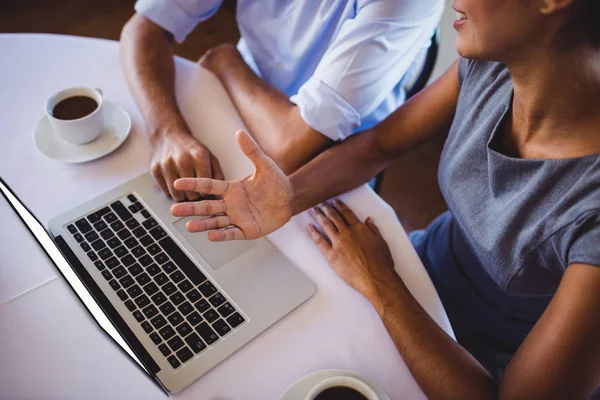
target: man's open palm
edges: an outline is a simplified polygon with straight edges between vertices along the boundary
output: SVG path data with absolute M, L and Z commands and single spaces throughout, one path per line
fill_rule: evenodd
M 183 178 L 175 181 L 175 188 L 182 191 L 197 192 L 204 196 L 210 195 L 219 197 L 219 199 L 174 204 L 171 212 L 175 216 L 207 216 L 207 218 L 190 221 L 187 225 L 188 232 L 198 232 L 219 229 L 208 234 L 209 241 L 243 240 L 250 240 L 262 237 L 278 229 L 292 217 L 291 204 L 293 194 L 290 181 L 273 160 L 263 153 L 259 146 L 249 134 L 239 130 L 236 135 L 240 147 L 245 155 L 251 160 L 255 167 L 254 174 L 241 180 L 233 181 L 223 181 L 205 178 Z

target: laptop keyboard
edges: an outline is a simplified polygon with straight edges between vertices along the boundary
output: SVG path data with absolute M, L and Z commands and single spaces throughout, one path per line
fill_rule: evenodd
M 174 369 L 179 368 L 245 322 L 244 318 L 210 280 L 203 274 L 137 199 L 132 194 L 111 204 L 66 227 L 133 316 Z

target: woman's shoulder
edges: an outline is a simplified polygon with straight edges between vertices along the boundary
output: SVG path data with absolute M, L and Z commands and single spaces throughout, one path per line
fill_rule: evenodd
M 504 64 L 494 61 L 479 60 L 463 58 L 459 58 L 458 70 L 459 82 L 461 86 L 465 85 L 482 84 L 490 80 L 503 79 L 509 78 L 508 70 Z

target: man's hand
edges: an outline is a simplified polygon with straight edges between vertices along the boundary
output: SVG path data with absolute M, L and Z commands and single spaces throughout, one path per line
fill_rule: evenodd
M 199 232 L 218 229 L 223 229 L 208 233 L 209 240 L 216 241 L 238 240 L 242 239 L 251 240 L 262 237 L 278 229 L 292 217 L 291 203 L 293 196 L 293 190 L 288 178 L 274 162 L 271 158 L 265 155 L 248 133 L 239 130 L 236 135 L 240 148 L 255 166 L 254 174 L 241 180 L 233 181 L 223 181 L 205 178 L 179 179 L 175 182 L 175 189 L 188 192 L 193 191 L 203 195 L 220 196 L 219 200 L 206 200 L 189 203 L 174 204 L 171 211 L 174 216 L 208 216 L 208 218 L 189 221 L 186 228 L 191 232 Z
M 355 215 L 340 199 L 333 200 L 333 205 L 325 203 L 310 210 L 312 214 L 324 231 L 325 235 L 318 231 L 314 225 L 309 225 L 309 234 L 333 268 L 348 284 L 366 297 L 377 310 L 380 301 L 379 292 L 383 286 L 398 284 L 402 284 L 394 269 L 394 263 L 388 245 L 381 235 L 379 230 L 369 217 L 364 224 Z
M 183 192 L 176 189 L 173 183 L 179 178 L 195 177 L 202 178 L 211 178 L 223 180 L 224 176 L 218 161 L 210 151 L 187 132 L 178 132 L 163 135 L 152 139 L 151 172 L 159 187 L 176 201 L 183 201 L 186 197 L 190 200 L 197 200 L 199 197 L 198 193 L 191 191 Z
M 230 43 L 224 43 L 207 50 L 197 62 L 203 67 L 214 73 L 215 75 L 219 76 L 220 72 L 229 67 L 237 65 L 245 65 L 245 62 L 236 47 L 236 46 Z

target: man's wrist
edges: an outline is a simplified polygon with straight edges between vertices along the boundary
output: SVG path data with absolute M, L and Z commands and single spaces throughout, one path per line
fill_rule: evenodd
M 373 279 L 367 290 L 363 294 L 372 305 L 379 315 L 382 320 L 385 319 L 386 311 L 392 309 L 397 309 L 397 304 L 400 300 L 407 289 L 401 279 L 393 269 L 386 276 L 382 276 L 378 278 Z

